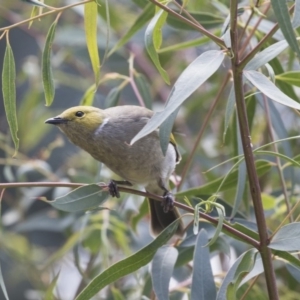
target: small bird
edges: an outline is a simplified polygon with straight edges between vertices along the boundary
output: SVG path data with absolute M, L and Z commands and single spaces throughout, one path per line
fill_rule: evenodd
M 126 105 L 109 108 L 104 110 L 90 106 L 78 106 L 67 109 L 59 115 L 53 118 L 47 119 L 45 123 L 56 125 L 67 137 L 71 142 L 86 151 L 94 158 L 103 163 L 116 174 L 125 180 L 125 182 L 111 181 L 109 187 L 111 195 L 119 197 L 116 183 L 129 185 L 136 184 L 144 186 L 147 192 L 165 197 L 162 203 L 153 199 L 149 199 L 151 230 L 154 235 L 157 235 L 171 223 L 179 217 L 178 210 L 173 206 L 174 198 L 168 188 L 169 179 L 181 157 L 172 134 L 170 140 L 165 156 L 161 149 L 158 132 L 155 131 L 131 145 L 129 144 L 133 138 L 146 124 L 152 116 L 153 112 L 147 108 L 130 105 Z M 177 235 L 182 236 L 184 231 L 182 222 L 177 228 Z

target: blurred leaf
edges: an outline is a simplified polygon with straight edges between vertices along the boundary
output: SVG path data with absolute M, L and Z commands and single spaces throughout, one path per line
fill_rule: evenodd
M 300 104 L 295 101 L 286 95 L 280 90 L 269 80 L 262 74 L 256 71 L 251 70 L 249 71 L 244 71 L 245 76 L 254 86 L 271 99 L 277 102 L 295 109 L 300 109 Z
M 271 0 L 272 6 L 280 28 L 285 38 L 289 44 L 290 46 L 298 55 L 300 58 L 300 51 L 294 31 L 290 19 L 290 17 L 286 1 L 278 0 Z
M 279 80 L 287 83 L 293 85 L 300 87 L 300 71 L 291 71 L 289 72 L 283 73 L 275 76 L 276 80 Z
M 281 251 L 275 250 L 277 251 L 272 250 L 272 252 L 274 255 L 279 257 L 289 262 L 290 263 L 294 266 L 298 268 L 300 268 L 300 260 L 296 257 L 290 253 L 286 251 Z
M 38 15 L 39 12 L 39 8 L 36 6 L 34 6 L 31 12 L 30 18 L 32 18 Z M 34 20 L 31 20 L 29 23 L 28 28 L 30 29 L 32 25 Z
M 266 210 L 275 209 L 276 205 L 276 199 L 272 196 L 268 194 L 264 193 L 261 194 L 262 200 L 262 202 L 264 210 Z
M 6 289 L 2 273 L 1 268 L 1 264 L 0 267 L 0 286 L 4 295 L 4 296 L 6 300 L 9 300 L 8 294 Z
M 224 143 L 229 124 L 235 111 L 235 101 L 236 103 L 235 97 L 235 93 L 233 85 L 231 87 L 227 102 L 225 114 L 224 128 L 223 137 L 223 143 Z
M 2 86 L 3 98 L 5 110 L 6 115 L 10 130 L 11 136 L 15 146 L 15 151 L 13 156 L 16 156 L 19 146 L 19 139 L 17 135 L 18 129 L 17 117 L 16 112 L 16 85 L 15 87 L 16 76 L 15 65 L 13 53 L 10 45 L 8 41 L 6 48 L 3 62 L 2 79 Z
M 149 84 L 146 79 L 144 75 L 140 73 L 135 73 L 134 76 L 137 87 L 145 104 L 147 108 L 151 109 L 153 100 L 151 94 L 151 90 Z
M 285 225 L 278 230 L 273 237 L 268 247 L 272 249 L 284 251 L 296 251 L 300 250 L 300 223 L 298 222 L 293 222 L 295 223 Z
M 97 34 L 97 19 L 98 15 L 97 10 L 97 6 L 98 6 L 96 2 L 89 2 L 84 5 L 84 19 L 86 39 L 88 51 L 90 58 L 95 78 L 95 84 L 97 87 L 100 77 L 100 60 L 98 51 Z
M 58 278 L 59 278 L 60 272 L 58 272 L 58 273 L 53 279 L 50 284 L 47 288 L 44 298 L 46 300 L 54 300 L 57 298 L 54 295 L 54 290 L 56 286 Z
M 99 275 L 94 278 L 88 285 L 76 298 L 76 300 L 84 300 L 89 299 L 95 295 L 106 286 L 115 281 L 126 275 L 134 272 L 151 261 L 157 250 L 169 240 L 175 233 L 177 229 L 180 220 L 178 219 L 161 232 L 161 233 L 155 240 L 131 256 L 116 263 L 104 271 Z
M 107 108 L 111 107 L 116 106 L 119 101 L 120 97 L 120 92 L 121 94 L 120 87 L 115 87 L 113 88 L 112 88 L 106 97 L 105 102 L 105 108 Z
M 46 101 L 46 106 L 50 106 L 52 103 L 54 98 L 55 92 L 55 90 L 53 78 L 50 57 L 51 59 L 51 51 L 56 29 L 57 21 L 56 19 L 52 24 L 48 32 L 46 39 L 45 46 L 42 57 L 42 73 L 43 83 Z
M 148 3 L 144 8 L 143 10 L 134 23 L 122 38 L 118 40 L 118 41 L 114 47 L 110 50 L 108 55 L 110 55 L 129 41 L 131 37 L 143 27 L 152 17 L 154 13 L 154 6 L 150 3 Z
M 167 16 L 167 12 L 163 10 L 158 11 L 155 15 L 150 22 L 146 30 L 145 35 L 145 46 L 149 55 L 161 76 L 167 84 L 171 84 L 170 83 L 169 77 L 167 73 L 162 67 L 160 63 L 158 54 L 157 53 L 157 49 L 159 49 L 158 44 L 160 47 L 161 39 L 162 39 L 161 32 L 161 28 L 163 25 L 165 21 Z
M 155 130 L 175 111 L 176 111 L 185 100 L 202 84 L 213 74 L 214 74 L 219 67 L 223 61 L 224 57 L 224 52 L 216 50 L 210 50 L 202 54 L 197 58 L 183 71 L 178 79 L 175 83 L 172 89 L 168 98 L 167 103 L 163 111 L 155 113 L 153 116 L 143 129 L 132 139 L 131 144 L 132 145 L 138 140 L 147 135 Z
M 46 201 L 54 207 L 60 210 L 71 212 L 82 211 L 98 207 L 102 204 L 107 200 L 109 196 L 107 192 L 102 191 L 103 188 L 95 184 L 83 186 L 72 191 L 66 195 L 62 197 L 57 198 L 52 201 Z
M 213 28 L 218 27 L 224 22 L 224 18 L 221 17 L 216 14 L 203 12 L 189 12 L 193 17 L 196 20 L 201 24 L 204 28 L 209 29 Z M 177 17 L 170 14 L 168 14 L 167 23 L 169 25 L 177 29 L 182 30 L 196 30 L 196 29 L 182 21 Z M 177 13 L 181 13 L 178 10 Z
M 131 219 L 131 224 L 134 231 L 136 231 L 137 225 L 141 219 L 149 213 L 149 209 L 148 202 L 147 198 L 145 198 L 141 205 L 140 205 L 138 213 L 134 215 Z
M 299 27 L 300 25 L 300 0 L 296 0 L 295 3 L 294 15 L 292 23 L 293 28 L 295 29 Z
M 96 88 L 96 84 L 94 83 L 87 89 L 80 101 L 80 105 L 84 105 L 89 106 L 93 105 L 95 94 Z
M 208 239 L 207 234 L 205 230 L 201 229 L 198 235 L 196 244 L 194 252 L 193 269 L 191 291 L 191 300 L 206 299 L 216 299 L 216 289 L 213 276 L 212 269 L 210 263 L 210 256 L 209 249 L 206 245 L 208 244 Z
M 216 300 L 225 300 L 229 299 L 233 300 L 236 299 L 236 292 L 238 288 L 239 284 L 244 277 L 253 269 L 257 253 L 257 249 L 250 249 L 244 253 L 237 259 L 228 272 L 225 277 L 219 290 Z
M 178 255 L 178 250 L 171 246 L 163 246 L 159 248 L 153 258 L 151 270 L 152 282 L 154 292 L 158 300 L 162 300 L 169 299 L 169 285 L 172 274 Z
M 251 59 L 245 67 L 245 70 L 256 70 L 259 68 L 263 66 L 271 60 L 278 56 L 280 53 L 288 47 L 288 44 L 286 40 L 282 40 L 282 41 L 275 43 L 261 51 L 255 57 Z
M 299 284 L 300 280 L 300 269 L 290 264 L 286 264 L 286 267 L 288 271 L 293 277 L 295 279 L 298 281 Z
M 224 176 L 219 178 L 218 178 L 209 182 L 208 183 L 196 188 L 189 189 L 175 194 L 177 195 L 175 196 L 195 196 L 203 194 L 211 194 L 215 193 L 220 185 L 224 178 Z M 236 187 L 236 185 L 238 178 L 238 170 L 234 170 L 234 171 L 230 173 L 219 191 L 220 192 Z M 269 161 L 261 160 L 257 160 L 256 163 L 256 170 L 258 174 L 258 176 L 261 176 L 266 173 L 271 169 L 272 165 Z

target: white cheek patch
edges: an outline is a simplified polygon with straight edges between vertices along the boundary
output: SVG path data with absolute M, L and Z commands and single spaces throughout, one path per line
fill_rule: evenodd
M 97 135 L 103 130 L 104 126 L 108 123 L 109 119 L 110 118 L 105 118 L 101 125 L 96 129 L 95 134 Z

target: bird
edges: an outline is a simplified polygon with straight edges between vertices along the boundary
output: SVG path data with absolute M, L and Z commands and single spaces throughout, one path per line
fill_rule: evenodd
M 181 157 L 179 152 L 173 135 L 171 133 L 169 145 L 164 156 L 161 148 L 158 130 L 154 131 L 131 145 L 130 142 L 135 136 L 147 123 L 154 114 L 152 111 L 144 107 L 132 105 L 122 105 L 105 109 L 101 109 L 93 106 L 77 106 L 69 108 L 57 116 L 46 120 L 45 123 L 57 126 L 66 136 L 72 143 L 86 151 L 95 159 L 106 165 L 108 168 L 124 180 L 124 182 L 116 181 L 110 181 L 109 188 L 111 195 L 119 197 L 117 184 L 136 185 L 144 186 L 146 192 L 161 196 L 165 199 L 161 202 L 150 198 L 148 200 L 149 205 L 151 232 L 155 237 L 162 232 L 167 226 L 180 217 L 178 210 L 174 205 L 174 197 L 169 189 L 169 179 Z M 176 233 L 179 237 L 184 235 L 184 226 L 180 220 Z

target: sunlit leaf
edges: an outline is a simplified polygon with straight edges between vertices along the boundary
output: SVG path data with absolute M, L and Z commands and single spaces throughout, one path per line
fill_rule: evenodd
M 52 104 L 54 97 L 55 93 L 55 89 L 52 72 L 51 61 L 51 51 L 56 29 L 57 21 L 54 21 L 51 26 L 48 32 L 46 39 L 45 47 L 43 52 L 42 61 L 42 73 L 43 83 L 46 101 L 46 106 L 50 106 Z
M 9 125 L 10 131 L 15 147 L 14 157 L 16 155 L 19 147 L 19 139 L 17 135 L 18 129 L 17 117 L 16 108 L 16 88 L 15 84 L 16 78 L 15 63 L 13 53 L 9 42 L 6 47 L 3 64 L 2 77 L 2 89 L 4 104 L 5 111 L 7 120 Z

